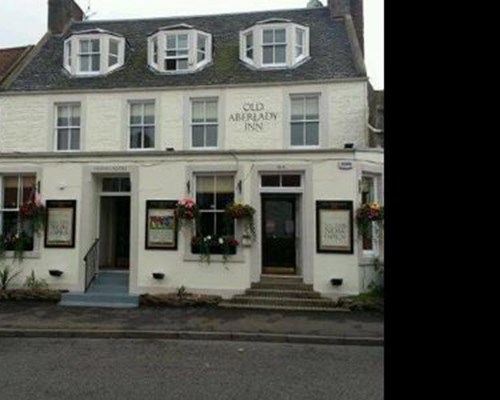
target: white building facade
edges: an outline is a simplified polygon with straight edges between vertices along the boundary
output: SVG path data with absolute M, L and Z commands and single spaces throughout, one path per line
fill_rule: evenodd
M 367 148 L 368 95 L 366 74 L 356 61 L 351 14 L 336 15 L 335 2 L 323 8 L 240 14 L 226 17 L 227 25 L 221 25 L 222 16 L 126 21 L 72 21 L 60 32 L 50 24 L 50 14 L 70 1 L 49 2 L 49 32 L 23 70 L 0 91 L 0 219 L 3 237 L 23 230 L 30 237 L 21 266 L 20 281 L 33 270 L 37 276 L 46 279 L 53 288 L 84 292 L 88 282 L 88 251 L 95 245 L 99 269 L 128 270 L 130 294 L 172 292 L 183 286 L 192 292 L 231 296 L 243 292 L 265 274 L 296 275 L 330 298 L 363 292 L 371 281 L 373 257 L 383 258 L 381 235 L 374 235 L 368 244 L 359 237 L 354 218 L 356 209 L 367 200 L 383 202 L 383 150 Z M 53 246 L 55 231 L 32 232 L 19 222 L 19 210 L 34 187 L 48 205 L 61 205 L 61 210 L 73 210 L 70 245 Z M 151 223 L 155 208 L 168 208 L 185 197 L 195 200 L 202 211 L 197 227 L 183 226 L 176 232 L 173 246 L 155 246 Z M 195 230 L 204 237 L 232 236 L 240 242 L 233 255 L 212 254 L 207 264 L 191 245 Z M 253 205 L 256 239 L 243 244 L 244 222 L 224 219 L 224 208 L 233 201 Z M 53 230 L 59 217 L 55 206 L 48 218 Z M 49 275 L 49 270 L 63 271 L 60 277 Z M 164 273 L 164 280 L 153 279 L 155 272 Z M 331 285 L 332 277 L 343 280 L 340 285 Z M 6 249 L 7 262 L 15 253 Z M 328 234 L 329 227 L 343 231 Z

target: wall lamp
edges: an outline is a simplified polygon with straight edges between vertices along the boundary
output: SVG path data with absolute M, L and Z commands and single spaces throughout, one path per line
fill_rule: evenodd
M 237 184 L 237 188 L 240 195 L 242 192 L 242 182 L 240 179 Z
M 190 180 L 188 180 L 186 184 L 186 189 L 188 194 L 192 193 L 191 192 L 191 187 Z

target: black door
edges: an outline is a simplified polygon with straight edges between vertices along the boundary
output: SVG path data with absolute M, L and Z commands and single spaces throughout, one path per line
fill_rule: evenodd
M 119 269 L 129 269 L 130 237 L 130 197 L 116 197 L 116 209 L 116 236 L 115 247 L 116 263 L 115 267 Z
M 265 273 L 282 272 L 291 273 L 295 273 L 296 261 L 295 236 L 295 197 L 284 195 L 262 195 L 262 250 L 263 268 Z

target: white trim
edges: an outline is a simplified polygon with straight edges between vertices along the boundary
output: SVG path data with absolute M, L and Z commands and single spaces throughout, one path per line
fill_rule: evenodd
M 269 23 L 261 23 L 257 22 L 254 26 L 240 32 L 239 36 L 240 40 L 240 60 L 249 66 L 259 70 L 271 70 L 293 68 L 306 62 L 310 59 L 310 43 L 309 28 L 286 20 L 280 21 L 273 20 Z M 274 45 L 285 45 L 285 63 L 264 63 L 263 57 L 264 47 Z M 279 29 L 285 29 L 286 41 L 282 43 L 264 44 L 264 30 L 276 30 Z M 253 34 L 253 59 L 248 58 L 246 54 L 246 36 L 251 33 Z M 296 56 L 297 38 L 297 29 L 304 33 L 302 46 L 303 52 L 300 56 Z
M 196 72 L 212 62 L 212 35 L 206 32 L 194 29 L 190 29 L 186 24 L 187 29 L 173 30 L 160 30 L 148 38 L 148 47 L 148 65 L 155 71 L 162 74 L 183 74 Z M 177 36 L 187 34 L 187 48 L 177 48 L 174 50 L 187 50 L 187 55 L 167 57 L 167 35 L 173 35 Z M 166 70 L 164 62 L 168 59 L 187 59 L 187 69 L 177 70 Z M 198 36 L 202 36 L 206 38 L 205 59 L 197 63 L 198 47 Z M 153 62 L 153 42 L 156 40 L 158 44 L 158 63 Z

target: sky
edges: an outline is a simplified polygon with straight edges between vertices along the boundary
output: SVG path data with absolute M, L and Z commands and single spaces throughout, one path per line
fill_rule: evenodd
M 134 18 L 147 18 L 177 16 L 186 16 L 281 9 L 292 9 L 305 7 L 309 0 L 156 0 L 75 0 L 82 9 L 86 12 L 90 4 L 90 20 Z M 7 48 L 37 43 L 47 30 L 47 8 L 48 0 L 0 0 L 0 48 Z M 384 0 L 364 0 L 365 28 L 365 56 L 369 79 L 376 89 L 384 89 Z M 328 0 L 321 0 L 324 5 Z

